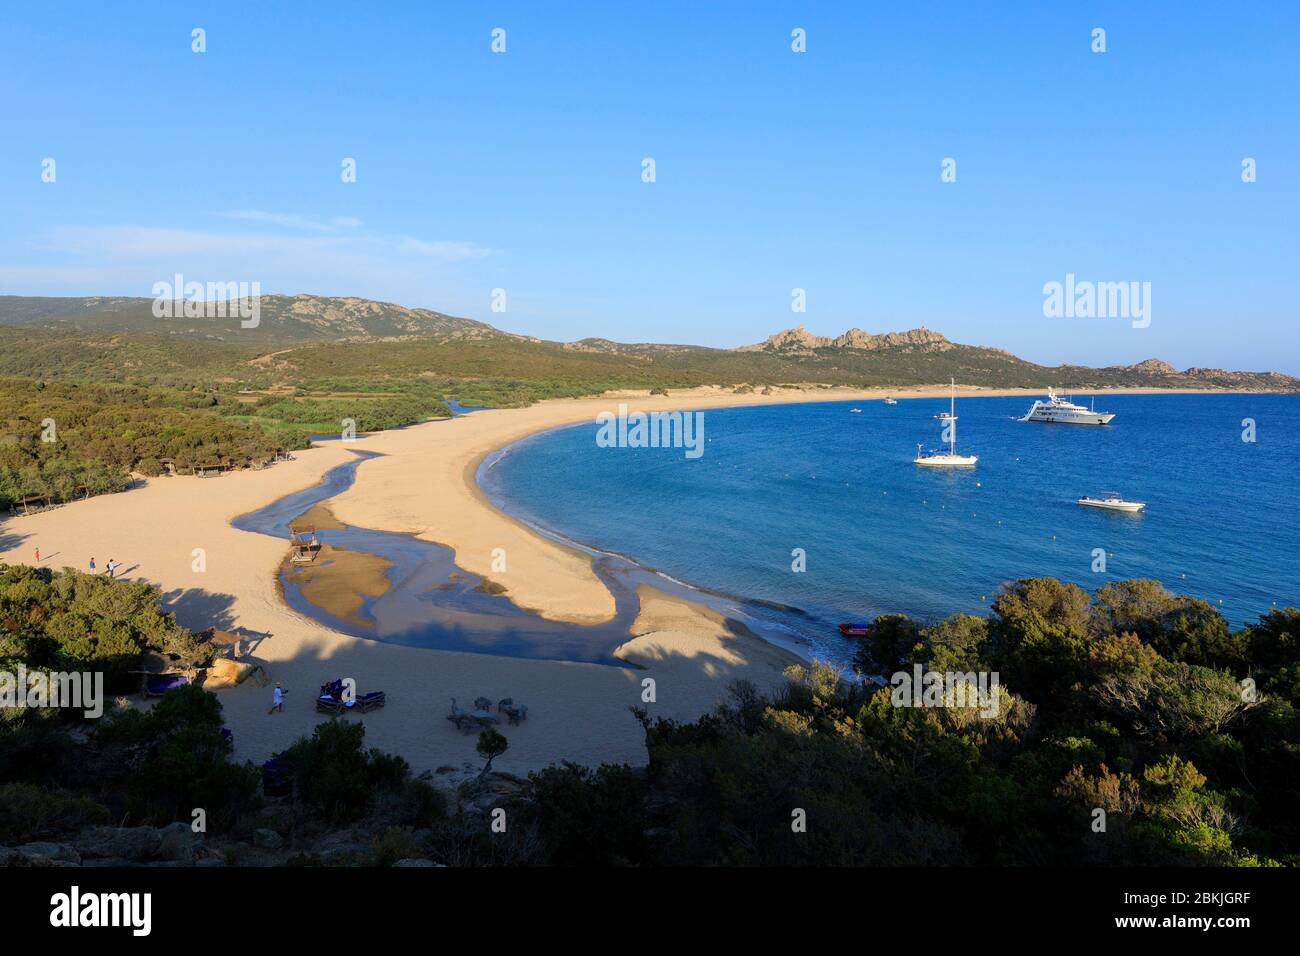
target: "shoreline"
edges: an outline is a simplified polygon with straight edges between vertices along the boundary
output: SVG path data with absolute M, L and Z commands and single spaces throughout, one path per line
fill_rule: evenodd
M 460 568 L 502 584 L 512 600 L 553 620 L 608 620 L 614 601 L 585 559 L 495 508 L 474 479 L 476 465 L 488 454 L 549 428 L 589 421 L 625 400 L 631 410 L 660 411 L 909 397 L 946 397 L 947 389 L 773 389 L 769 396 L 707 388 L 679 391 L 668 397 L 616 391 L 597 398 L 552 400 L 521 409 L 486 410 L 342 443 L 323 443 L 267 470 L 230 473 L 215 481 L 186 476 L 146 479 L 132 492 L 80 500 L 46 512 L 4 519 L 0 562 L 31 565 L 34 547 L 42 551 L 40 566 L 86 568 L 89 557 L 119 559 L 124 579 L 148 581 L 161 590 L 163 607 L 195 631 L 211 626 L 244 634 L 254 645 L 243 658 L 292 691 L 283 714 L 268 715 L 270 690 L 249 681 L 218 693 L 226 723 L 234 732 L 235 759 L 259 763 L 312 731 L 321 720 L 312 703 L 318 685 L 337 676 L 354 676 L 361 690 L 384 690 L 389 706 L 362 717 L 367 745 L 403 755 L 417 772 L 441 770 L 448 781 L 481 766 L 472 738 L 457 733 L 444 719 L 450 700 L 511 697 L 530 705 L 529 721 L 504 729 L 511 746 L 497 764 L 507 772 L 526 773 L 565 760 L 592 766 L 603 762 L 645 764 L 644 733 L 627 708 L 642 704 L 640 680 L 651 676 L 658 684 L 658 702 L 648 705 L 651 716 L 693 721 L 725 698 L 731 681 L 746 678 L 765 691 L 784 685 L 783 668 L 798 659 L 764 640 L 739 635 L 726 620 L 704 605 L 657 592 L 648 594 L 618 655 L 644 669 L 407 647 L 348 636 L 297 613 L 279 594 L 279 574 L 289 542 L 232 527 L 232 520 L 318 483 L 329 469 L 352 459 L 354 449 L 383 452 L 358 464 L 355 484 L 329 502 L 338 520 L 357 527 L 411 534 L 450 547 Z M 492 570 L 492 551 L 500 546 L 508 557 L 508 571 Z M 1040 390 L 998 390 L 998 394 L 1042 395 Z M 206 556 L 202 570 L 195 565 L 196 548 Z M 992 396 L 993 390 L 977 389 L 962 394 Z
M 880 400 L 891 395 L 900 399 L 947 398 L 949 389 L 941 386 L 914 386 L 906 388 L 773 387 L 767 395 L 757 392 L 741 394 L 716 386 L 676 390 L 670 396 L 651 396 L 644 390 L 615 390 L 596 397 L 545 400 L 520 409 L 484 409 L 443 424 L 452 429 L 472 420 L 480 440 L 452 443 L 456 473 L 453 480 L 445 461 L 436 461 L 424 450 L 428 471 L 439 473 L 438 491 L 451 491 L 453 503 L 463 514 L 459 517 L 441 514 L 399 475 L 395 460 L 422 453 L 410 439 L 423 433 L 430 423 L 412 426 L 401 432 L 376 433 L 356 445 L 385 454 L 360 466 L 355 487 L 333 500 L 335 514 L 349 525 L 410 534 L 451 547 L 462 569 L 504 584 L 515 603 L 552 620 L 578 624 L 607 623 L 614 615 L 613 601 L 588 566 L 589 556 L 545 536 L 520 519 L 494 506 L 478 483 L 476 474 L 487 457 L 553 429 L 595 421 L 596 415 L 626 402 L 629 411 L 706 411 L 710 409 L 821 402 Z M 958 397 L 1042 397 L 1042 389 L 957 388 Z M 401 506 L 380 507 L 364 500 L 360 489 L 370 482 L 404 498 Z M 503 548 L 512 566 L 517 553 L 523 556 L 527 575 L 494 572 L 490 555 L 497 548 Z M 1223 394 L 1225 390 L 1127 388 L 1098 390 L 1114 394 Z

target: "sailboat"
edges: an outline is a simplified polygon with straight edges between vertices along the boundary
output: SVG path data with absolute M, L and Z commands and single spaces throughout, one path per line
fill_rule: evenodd
M 934 451 L 922 452 L 921 445 L 917 445 L 917 456 L 914 460 L 914 464 L 931 467 L 975 467 L 979 456 L 969 455 L 958 455 L 956 451 L 955 434 L 957 417 L 955 413 L 955 379 L 951 380 L 950 412 L 933 416 L 944 424 L 948 434 L 949 443 L 947 451 Z

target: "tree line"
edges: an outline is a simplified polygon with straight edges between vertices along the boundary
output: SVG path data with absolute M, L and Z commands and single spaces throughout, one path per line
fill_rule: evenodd
M 272 458 L 279 448 L 307 446 L 305 438 L 273 436 L 258 426 L 226 418 L 221 414 L 223 402 L 234 404 L 232 400 L 204 390 L 0 379 L 0 509 L 29 498 L 46 497 L 55 502 L 128 488 L 132 470 L 151 475 L 162 474 L 168 459 L 179 472 L 210 464 L 242 465 Z

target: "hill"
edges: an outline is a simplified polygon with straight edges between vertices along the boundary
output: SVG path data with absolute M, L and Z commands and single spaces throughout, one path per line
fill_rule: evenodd
M 940 384 L 952 378 L 971 386 L 1084 389 L 1135 387 L 1300 391 L 1300 379 L 1273 372 L 1243 372 L 1209 368 L 1176 369 L 1159 359 L 1103 368 L 1037 365 L 1001 349 L 956 343 L 928 328 L 874 334 L 854 328 L 835 338 L 812 335 L 802 326 L 777 332 L 760 343 L 727 350 L 682 344 L 622 343 L 599 337 L 561 344 L 513 334 L 476 320 L 353 297 L 262 295 L 259 326 L 244 330 L 237 315 L 209 318 L 157 318 L 151 299 L 114 297 L 62 298 L 0 296 L 0 376 L 240 389 L 285 388 L 375 390 L 413 382 L 440 397 L 487 404 L 519 404 L 545 397 L 591 394 L 612 388 L 679 388 L 703 385 L 768 385 L 808 382 L 874 388 Z
M 812 335 L 801 325 L 772 334 L 764 342 L 740 347 L 737 352 L 771 356 L 798 363 L 817 382 L 823 374 L 849 371 L 874 384 L 935 384 L 954 377 L 961 384 L 1009 387 L 1043 387 L 1048 384 L 1068 388 L 1142 387 L 1266 391 L 1299 391 L 1300 379 L 1275 372 L 1246 372 L 1209 368 L 1190 368 L 1181 372 L 1162 360 L 1151 358 L 1135 364 L 1094 368 L 1073 365 L 1043 366 L 1018 358 L 1007 350 L 954 343 L 942 334 L 923 327 L 907 331 L 873 334 L 854 328 L 835 338 Z
M 328 297 L 302 294 L 293 296 L 261 295 L 259 325 L 253 329 L 242 328 L 233 307 L 220 310 L 231 314 L 208 318 L 155 316 L 153 298 L 108 297 L 66 298 L 0 296 L 0 326 L 36 328 L 51 332 L 106 334 L 129 333 L 225 339 L 257 339 L 262 342 L 297 342 L 361 338 L 426 337 L 473 337 L 505 335 L 483 323 L 426 309 L 416 309 L 354 297 Z

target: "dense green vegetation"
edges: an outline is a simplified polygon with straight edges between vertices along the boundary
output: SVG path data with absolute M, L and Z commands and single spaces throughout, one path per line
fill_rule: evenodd
M 892 706 L 890 687 L 846 685 L 830 667 L 795 668 L 789 689 L 770 700 L 740 686 L 731 704 L 690 725 L 645 718 L 651 766 L 645 776 L 621 767 L 557 767 L 534 776 L 532 799 L 523 810 L 541 833 L 545 857 L 556 863 L 758 864 L 1183 864 L 1256 865 L 1300 863 L 1300 610 L 1272 611 L 1253 627 L 1231 634 L 1222 618 L 1204 602 L 1170 595 L 1154 581 L 1119 582 L 1101 589 L 1094 602 L 1079 588 L 1049 579 L 1027 579 L 1004 590 L 988 619 L 958 616 L 926 629 L 896 615 L 879 619 L 863 642 L 860 662 L 886 676 L 917 664 L 936 671 L 999 672 L 1003 698 L 996 717 L 955 705 L 921 708 Z M 794 832 L 792 812 L 806 812 L 807 832 Z
M 75 382 L 115 382 L 183 388 L 211 388 L 230 378 L 229 372 L 259 355 L 263 349 L 255 343 L 228 343 L 198 338 L 156 335 L 104 335 L 70 332 L 0 328 L 0 375 L 39 380 L 63 380 Z M 257 379 L 256 367 L 246 366 L 250 374 L 246 378 Z
M 234 467 L 270 460 L 278 450 L 306 448 L 311 434 L 338 433 L 349 418 L 359 433 L 398 427 L 451 413 L 433 389 L 425 384 L 384 394 L 368 394 L 365 388 L 342 397 L 316 397 L 304 390 L 245 399 L 231 392 L 120 384 L 90 384 L 0 379 L 0 509 L 25 499 L 46 496 L 54 503 L 126 489 L 132 470 L 150 476 L 162 474 L 167 460 L 181 473 L 214 463 Z
M 450 416 L 450 409 L 445 402 L 435 398 L 403 395 L 394 397 L 294 398 L 263 397 L 251 408 L 252 420 L 267 424 L 295 426 L 316 434 L 339 433 L 345 421 L 350 421 L 358 433 L 401 427 L 436 417 Z
M 200 666 L 211 659 L 211 649 L 200 645 L 190 631 L 176 623 L 174 615 L 159 610 L 160 588 L 144 582 L 117 580 L 67 569 L 61 571 L 17 565 L 0 565 L 0 670 L 11 671 L 18 665 L 60 671 L 104 671 L 108 693 L 137 691 L 140 677 L 129 672 L 139 669 L 142 654 L 152 651 L 166 656 L 184 666 Z
M 216 393 L 155 387 L 0 379 L 0 509 L 31 496 L 47 496 L 58 502 L 81 496 L 123 490 L 129 483 L 130 470 L 159 475 L 163 459 L 172 459 L 178 471 L 213 463 L 240 465 L 270 459 L 279 447 L 306 447 L 304 438 L 277 439 L 260 428 L 221 416 L 223 409 L 237 409 L 239 404 Z
M 213 696 L 193 687 L 166 695 L 151 711 L 113 710 L 113 695 L 138 691 L 144 655 L 157 654 L 181 669 L 209 664 L 213 652 L 159 608 L 160 591 L 156 586 L 63 570 L 0 565 L 0 672 L 15 674 L 20 665 L 30 671 L 103 672 L 107 717 L 88 721 L 81 710 L 26 708 L 0 710 L 0 840 L 19 842 L 112 820 L 167 823 L 188 818 L 194 806 L 213 807 L 219 824 L 231 820 L 257 799 L 258 774 L 229 763 L 230 744 L 221 736 L 220 706 Z
M 403 758 L 363 747 L 364 725 L 335 719 L 318 725 L 311 738 L 302 738 L 286 751 L 282 757 L 293 784 L 293 796 L 323 821 L 333 824 L 345 824 L 360 818 L 371 806 L 378 792 L 400 788 L 409 782 L 410 768 Z M 439 802 L 436 795 L 414 801 L 432 806 Z
M 1153 581 L 1125 581 L 1102 587 L 1095 597 L 1051 579 L 1025 579 L 1003 589 L 987 619 L 960 615 L 926 628 L 897 615 L 878 618 L 861 642 L 860 666 L 887 677 L 920 664 L 926 670 L 999 674 L 1001 694 L 996 713 L 982 714 L 948 695 L 926 707 L 895 706 L 892 685 L 847 682 L 826 665 L 791 668 L 788 687 L 769 699 L 738 683 L 728 704 L 686 725 L 637 713 L 646 731 L 649 767 L 557 765 L 491 800 L 509 809 L 509 833 L 493 834 L 486 816 L 448 806 L 447 792 L 412 774 L 404 759 L 364 747 L 364 724 L 330 719 L 281 755 L 289 790 L 273 799 L 281 831 L 303 845 L 342 826 L 372 835 L 356 861 L 384 866 L 408 856 L 455 864 L 661 865 L 1052 864 L 1297 865 L 1300 855 L 1300 609 L 1277 610 L 1235 633 L 1207 603 L 1170 594 Z M 165 824 L 208 806 L 214 833 L 246 834 L 265 822 L 257 770 L 230 762 L 216 696 L 189 688 L 169 693 L 150 712 L 116 711 L 79 736 L 80 716 L 42 711 L 10 711 L 0 725 L 0 842 L 48 838 L 103 820 Z M 27 664 L 114 668 L 144 647 L 193 654 L 192 637 L 156 609 L 157 592 L 143 585 L 11 566 L 0 570 L 1 669 Z M 503 739 L 483 742 L 485 757 L 505 751 Z M 293 861 L 307 866 L 324 860 L 306 850 Z
M 193 685 L 166 693 L 149 711 L 114 707 L 113 695 L 139 690 L 142 656 L 152 653 L 168 658 L 176 669 L 200 668 L 211 662 L 212 650 L 158 607 L 160 591 L 152 585 L 75 572 L 0 565 L 0 672 L 15 675 L 20 665 L 30 671 L 104 672 L 106 700 L 103 719 L 87 719 L 82 710 L 42 708 L 0 709 L 0 843 L 22 842 L 71 833 L 92 823 L 163 824 L 190 820 L 193 807 L 205 808 L 212 833 L 255 823 L 249 814 L 261 804 L 262 773 L 256 767 L 230 762 L 231 743 L 222 733 L 221 705 L 216 696 Z M 445 798 L 426 782 L 413 781 L 404 759 L 362 749 L 363 726 L 337 722 L 321 726 L 311 739 L 299 741 L 285 756 L 298 784 L 293 799 L 319 825 L 349 823 L 368 811 L 378 797 L 390 797 L 390 823 L 410 824 L 445 813 Z

